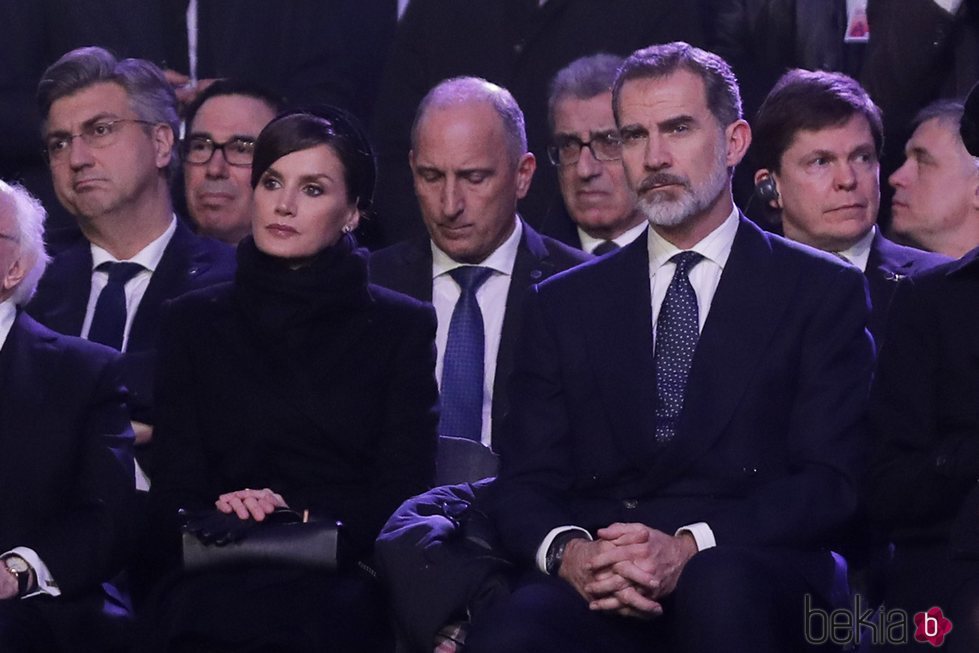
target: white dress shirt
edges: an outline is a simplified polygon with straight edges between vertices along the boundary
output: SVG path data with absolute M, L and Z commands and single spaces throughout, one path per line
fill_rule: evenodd
M 151 279 L 152 274 L 158 266 L 177 226 L 177 219 L 174 215 L 168 228 L 164 233 L 141 250 L 134 256 L 126 261 L 142 265 L 145 269 L 134 275 L 124 286 L 127 314 L 121 351 L 126 351 L 132 322 Z M 97 269 L 99 265 L 108 262 L 112 263 L 120 262 L 104 249 L 96 245 L 90 244 L 93 264 L 90 295 L 80 336 L 87 340 L 99 295 L 108 282 L 108 272 Z
M 648 222 L 644 221 L 624 232 L 611 241 L 615 243 L 620 247 L 623 247 L 631 243 L 644 233 L 648 227 Z M 582 247 L 580 248 L 589 253 L 594 253 L 594 249 L 606 239 L 596 238 L 586 233 L 581 227 L 576 227 Z
M 38 588 L 27 596 L 33 596 L 39 594 L 48 594 L 52 596 L 59 596 L 61 592 L 48 569 L 33 549 L 21 546 L 8 551 L 3 552 L 0 556 L 17 555 L 24 559 L 33 568 Z M 16 316 L 16 307 L 9 298 L 0 303 L 0 351 L 4 346 Z
M 521 220 L 516 218 L 516 225 L 510 236 L 478 266 L 493 269 L 493 274 L 477 289 L 476 298 L 483 318 L 485 343 L 484 356 L 484 378 L 481 441 L 486 446 L 491 446 L 493 390 L 496 372 L 496 365 L 512 272 L 523 230 Z M 448 332 L 452 313 L 461 294 L 459 286 L 449 274 L 451 270 L 466 265 L 455 261 L 431 241 L 433 286 L 432 299 L 437 317 L 436 347 L 437 351 L 436 377 L 441 386 L 444 353 L 448 338 Z
M 682 251 L 694 251 L 702 255 L 703 259 L 689 271 L 688 277 L 697 297 L 698 307 L 699 329 L 703 329 L 712 301 L 731 250 L 739 224 L 739 212 L 736 206 L 722 224 L 688 250 L 681 250 L 658 234 L 654 229 L 649 229 L 647 243 L 648 249 L 652 318 L 651 328 L 654 336 L 659 312 L 676 267 L 669 259 Z M 693 537 L 700 551 L 717 545 L 712 531 L 707 523 L 699 522 L 683 526 L 676 531 L 676 536 L 686 531 Z M 572 530 L 579 531 L 588 539 L 592 539 L 587 530 L 577 526 L 568 525 L 554 528 L 547 534 L 536 553 L 536 565 L 542 572 L 546 573 L 546 554 L 553 540 L 561 533 Z
M 862 272 L 866 271 L 871 246 L 876 233 L 876 226 L 874 226 L 864 236 L 848 249 L 834 253 L 857 268 Z

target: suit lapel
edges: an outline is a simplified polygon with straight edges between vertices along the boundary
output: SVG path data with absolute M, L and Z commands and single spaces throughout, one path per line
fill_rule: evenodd
M 156 329 L 159 322 L 164 301 L 179 296 L 191 288 L 194 280 L 206 272 L 212 264 L 204 251 L 197 247 L 196 236 L 178 218 L 176 230 L 166 248 L 157 268 L 153 273 L 144 295 L 141 300 L 131 328 L 127 348 L 131 352 L 154 348 Z
M 51 329 L 60 333 L 76 336 L 80 335 L 91 290 L 92 261 L 90 244 L 86 239 L 80 241 L 60 254 L 52 264 L 41 285 L 43 292 L 39 291 L 38 296 L 45 304 L 32 306 L 30 312 Z
M 912 272 L 913 261 L 909 258 L 896 246 L 878 233 L 872 242 L 868 258 L 865 276 L 867 280 L 872 310 L 868 328 L 877 340 L 882 334 L 886 317 L 898 283 Z
M 507 412 L 508 401 L 507 390 L 509 377 L 513 369 L 514 361 L 514 351 L 522 320 L 524 298 L 529 287 L 543 281 L 557 272 L 555 265 L 549 260 L 550 255 L 540 235 L 524 222 L 522 222 L 523 231 L 515 259 L 506 300 L 495 372 L 492 415 L 495 424 L 499 422 Z
M 0 461 L 17 460 L 18 456 L 14 452 L 25 444 L 19 435 L 40 430 L 35 422 L 45 416 L 44 393 L 37 392 L 39 388 L 49 388 L 56 380 L 58 352 L 54 345 L 55 337 L 43 333 L 28 315 L 21 313 L 16 318 L 0 353 L 0 391 L 3 397 L 0 403 L 0 444 L 5 454 L 0 457 Z M 5 488 L 5 479 L 12 477 L 0 468 L 0 492 L 7 496 L 12 490 Z
M 588 342 L 586 348 L 592 358 L 591 366 L 597 373 L 598 383 L 613 426 L 612 431 L 622 451 L 637 457 L 637 466 L 648 468 L 656 457 L 655 430 L 656 384 L 653 363 L 653 344 L 647 236 L 643 235 L 616 253 L 593 264 L 596 274 L 600 268 L 604 274 L 589 289 L 591 293 L 584 303 L 581 319 L 590 326 L 587 332 Z

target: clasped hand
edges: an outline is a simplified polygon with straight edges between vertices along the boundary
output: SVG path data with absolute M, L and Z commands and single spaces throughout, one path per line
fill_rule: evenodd
M 226 514 L 235 513 L 241 520 L 253 519 L 259 522 L 263 521 L 266 517 L 278 508 L 289 508 L 282 496 L 268 488 L 259 490 L 247 489 L 221 494 L 215 503 L 218 510 Z
M 685 563 L 697 552 L 696 544 L 689 534 L 673 536 L 637 523 L 616 523 L 597 532 L 597 539 L 593 541 L 581 539 L 571 541 L 566 548 L 559 575 L 571 584 L 589 603 L 590 609 L 613 612 L 625 616 L 648 619 L 661 615 L 663 610 L 660 601 L 674 590 Z

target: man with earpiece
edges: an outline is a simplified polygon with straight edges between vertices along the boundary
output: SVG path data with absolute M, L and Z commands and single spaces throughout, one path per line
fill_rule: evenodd
M 836 255 L 862 270 L 866 274 L 873 311 L 868 327 L 879 347 L 890 302 L 900 279 L 948 260 L 943 256 L 895 244 L 882 235 L 876 225 L 880 198 L 879 157 L 884 139 L 881 112 L 857 81 L 840 73 L 803 71 L 796 69 L 783 75 L 763 102 L 754 120 L 751 153 L 757 166 L 755 176 L 757 197 L 779 218 L 785 237 Z

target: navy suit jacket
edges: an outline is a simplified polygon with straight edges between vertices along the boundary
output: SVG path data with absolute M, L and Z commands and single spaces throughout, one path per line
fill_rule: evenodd
M 214 240 L 197 236 L 179 219 L 176 230 L 151 278 L 131 326 L 127 348 L 122 358 L 125 369 L 125 381 L 130 393 L 130 404 L 134 419 L 152 423 L 153 385 L 156 346 L 163 303 L 187 292 L 232 279 L 235 267 L 234 250 Z M 91 288 L 92 261 L 90 244 L 85 238 L 80 240 L 54 258 L 42 278 L 34 297 L 27 307 L 27 312 L 44 325 L 58 332 L 76 336 L 81 333 Z
M 507 548 L 529 564 L 547 533 L 555 527 L 576 524 L 591 530 L 616 522 L 639 522 L 670 534 L 683 525 L 704 521 L 713 529 L 718 545 L 773 547 L 806 552 L 837 544 L 857 510 L 857 484 L 867 448 L 862 423 L 873 365 L 873 344 L 865 329 L 869 310 L 864 280 L 859 272 L 828 256 L 762 231 L 743 217 L 697 346 L 677 435 L 668 446 L 655 444 L 656 381 L 654 368 L 647 236 L 610 255 L 560 275 L 537 287 L 530 295 L 510 389 L 512 406 L 501 441 L 502 468 L 493 493 L 492 510 Z
M 592 258 L 589 254 L 569 247 L 538 233 L 523 222 L 523 233 L 515 261 L 507 298 L 496 365 L 492 412 L 494 449 L 501 421 L 508 411 L 507 385 L 513 366 L 516 339 L 521 329 L 524 295 L 528 287 L 560 272 Z M 432 302 L 432 255 L 429 238 L 406 241 L 371 254 L 370 272 L 371 282 L 426 302 Z
M 132 463 L 132 437 L 116 353 L 100 345 L 54 333 L 21 312 L 17 317 L 0 354 L 0 495 L 6 498 L 0 514 L 0 553 L 21 545 L 34 549 L 47 566 L 63 592 L 56 608 L 52 607 L 52 619 L 76 608 L 101 612 L 104 598 L 102 585 L 122 569 L 132 544 L 135 496 Z M 40 607 L 53 606 L 41 599 Z
M 865 273 L 868 282 L 872 311 L 868 327 L 879 348 L 885 334 L 887 318 L 898 282 L 911 275 L 949 261 L 947 256 L 897 244 L 878 233 L 872 242 Z

